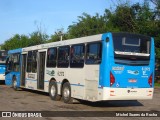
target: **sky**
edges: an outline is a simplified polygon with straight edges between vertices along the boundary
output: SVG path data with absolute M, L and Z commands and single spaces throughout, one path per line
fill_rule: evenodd
M 59 29 L 64 28 L 65 32 L 67 30 L 68 26 L 73 24 L 73 22 L 77 22 L 77 17 L 82 15 L 84 12 L 90 15 L 95 15 L 96 13 L 103 14 L 105 9 L 114 9 L 115 5 L 115 4 L 117 0 L 0 0 L 0 44 L 2 44 L 8 39 L 12 37 L 16 34 L 23 34 L 28 35 L 35 31 L 39 28 L 48 35 L 54 34 L 57 29 Z M 135 0 L 134 1 L 135 2 L 137 1 L 138 2 L 142 0 Z M 128 1 L 132 1 L 134 0 L 128 0 Z

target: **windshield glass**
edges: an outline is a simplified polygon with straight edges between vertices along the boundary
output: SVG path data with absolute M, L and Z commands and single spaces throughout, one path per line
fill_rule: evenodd
M 5 62 L 7 55 L 7 51 L 0 51 L 0 62 L 1 66 L 3 64 L 5 64 Z
M 124 33 L 113 33 L 113 42 L 114 52 L 114 56 L 115 60 L 119 60 L 118 62 L 120 62 L 120 60 L 127 60 L 138 61 L 138 60 L 140 61 L 149 60 L 150 58 L 150 50 L 151 42 L 151 38 L 146 36 L 136 34 Z

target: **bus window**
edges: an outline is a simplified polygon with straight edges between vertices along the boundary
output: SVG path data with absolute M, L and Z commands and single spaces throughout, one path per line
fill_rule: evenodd
M 6 64 L 7 68 L 6 69 L 7 71 L 11 71 L 12 69 L 13 63 L 11 54 L 6 60 Z
M 4 63 L 2 64 L 4 64 L 7 56 L 7 51 L 0 51 L 0 64 Z
M 59 47 L 58 52 L 58 65 L 57 66 L 61 68 L 67 68 L 69 65 L 69 53 L 70 47 L 68 46 L 64 46 L 66 47 Z
M 27 63 L 27 72 L 31 72 L 32 66 L 32 51 L 30 51 L 28 52 Z
M 32 73 L 36 73 L 37 71 L 37 51 L 33 51 L 32 60 Z
M 124 34 L 126 33 L 121 34 L 117 33 L 114 33 L 113 36 L 113 43 L 114 53 L 115 63 L 119 64 L 136 65 L 148 65 L 150 61 L 149 62 L 150 56 L 150 51 L 151 41 L 150 37 L 149 37 L 138 35 Z M 135 62 L 132 62 L 133 61 Z
M 47 67 L 56 67 L 57 51 L 57 48 L 49 48 L 47 52 Z
M 83 68 L 84 64 L 84 58 L 85 48 L 84 44 L 79 44 L 81 45 L 73 45 L 71 48 L 71 55 L 70 53 L 71 57 L 70 62 L 70 67 L 73 68 Z
M 86 64 L 100 64 L 101 62 L 102 50 L 102 46 L 100 42 L 96 43 L 89 43 L 87 46 L 87 51 L 86 60 Z
M 36 73 L 37 71 L 37 51 L 30 51 L 28 52 L 27 63 L 27 72 L 29 72 Z
M 19 56 L 20 58 L 19 54 L 13 54 L 11 60 L 12 58 L 11 62 L 12 60 L 11 65 L 12 63 L 11 67 L 12 66 L 11 70 L 12 68 L 12 71 L 17 72 L 19 71 Z

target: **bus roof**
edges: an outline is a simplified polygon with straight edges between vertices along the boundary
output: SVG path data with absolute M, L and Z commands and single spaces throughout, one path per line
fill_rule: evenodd
M 78 38 L 66 40 L 54 42 L 42 44 L 28 47 L 22 49 L 23 52 L 32 50 L 47 49 L 48 48 L 61 46 L 70 45 L 84 43 L 89 42 L 93 41 L 92 42 L 96 41 L 100 41 L 102 38 L 102 34 L 97 34 L 99 35 L 95 35 L 84 37 Z
M 17 48 L 19 49 L 10 50 L 9 49 L 8 54 L 21 53 L 22 52 L 22 48 Z

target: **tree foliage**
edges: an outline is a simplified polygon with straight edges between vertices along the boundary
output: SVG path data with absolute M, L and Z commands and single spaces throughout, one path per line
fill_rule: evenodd
M 29 37 L 25 35 L 21 35 L 17 34 L 15 35 L 11 38 L 5 41 L 6 42 L 2 45 L 2 49 L 8 50 L 13 49 L 24 47 L 28 46 L 28 45 L 30 42 Z
M 15 35 L 11 38 L 5 41 L 5 42 L 2 46 L 2 48 L 7 50 L 12 49 L 40 44 L 48 42 L 53 42 L 58 41 L 60 40 L 60 36 L 63 36 L 63 40 L 68 39 L 86 36 L 102 33 L 107 32 L 129 32 L 142 34 L 154 37 L 155 39 L 157 58 L 160 58 L 160 27 L 160 0 L 144 0 L 143 4 L 138 3 L 130 5 L 125 3 L 118 4 L 115 10 L 113 11 L 112 11 L 108 9 L 105 10 L 103 15 L 101 15 L 97 13 L 93 16 L 90 15 L 86 13 L 84 13 L 80 16 L 78 16 L 77 21 L 78 22 L 73 22 L 68 28 L 66 32 L 64 32 L 64 29 L 57 30 L 56 32 L 49 37 L 48 35 L 44 33 L 39 29 L 36 31 L 28 35 L 21 35 L 17 34 Z M 150 6 L 151 2 L 156 7 L 152 8 Z
M 32 33 L 28 36 L 26 35 L 21 35 L 17 34 L 15 35 L 11 38 L 5 41 L 6 42 L 2 45 L 2 49 L 8 50 L 20 48 L 25 47 L 36 45 L 45 43 L 48 39 L 48 35 L 44 34 L 43 34 L 40 32 L 37 31 Z

